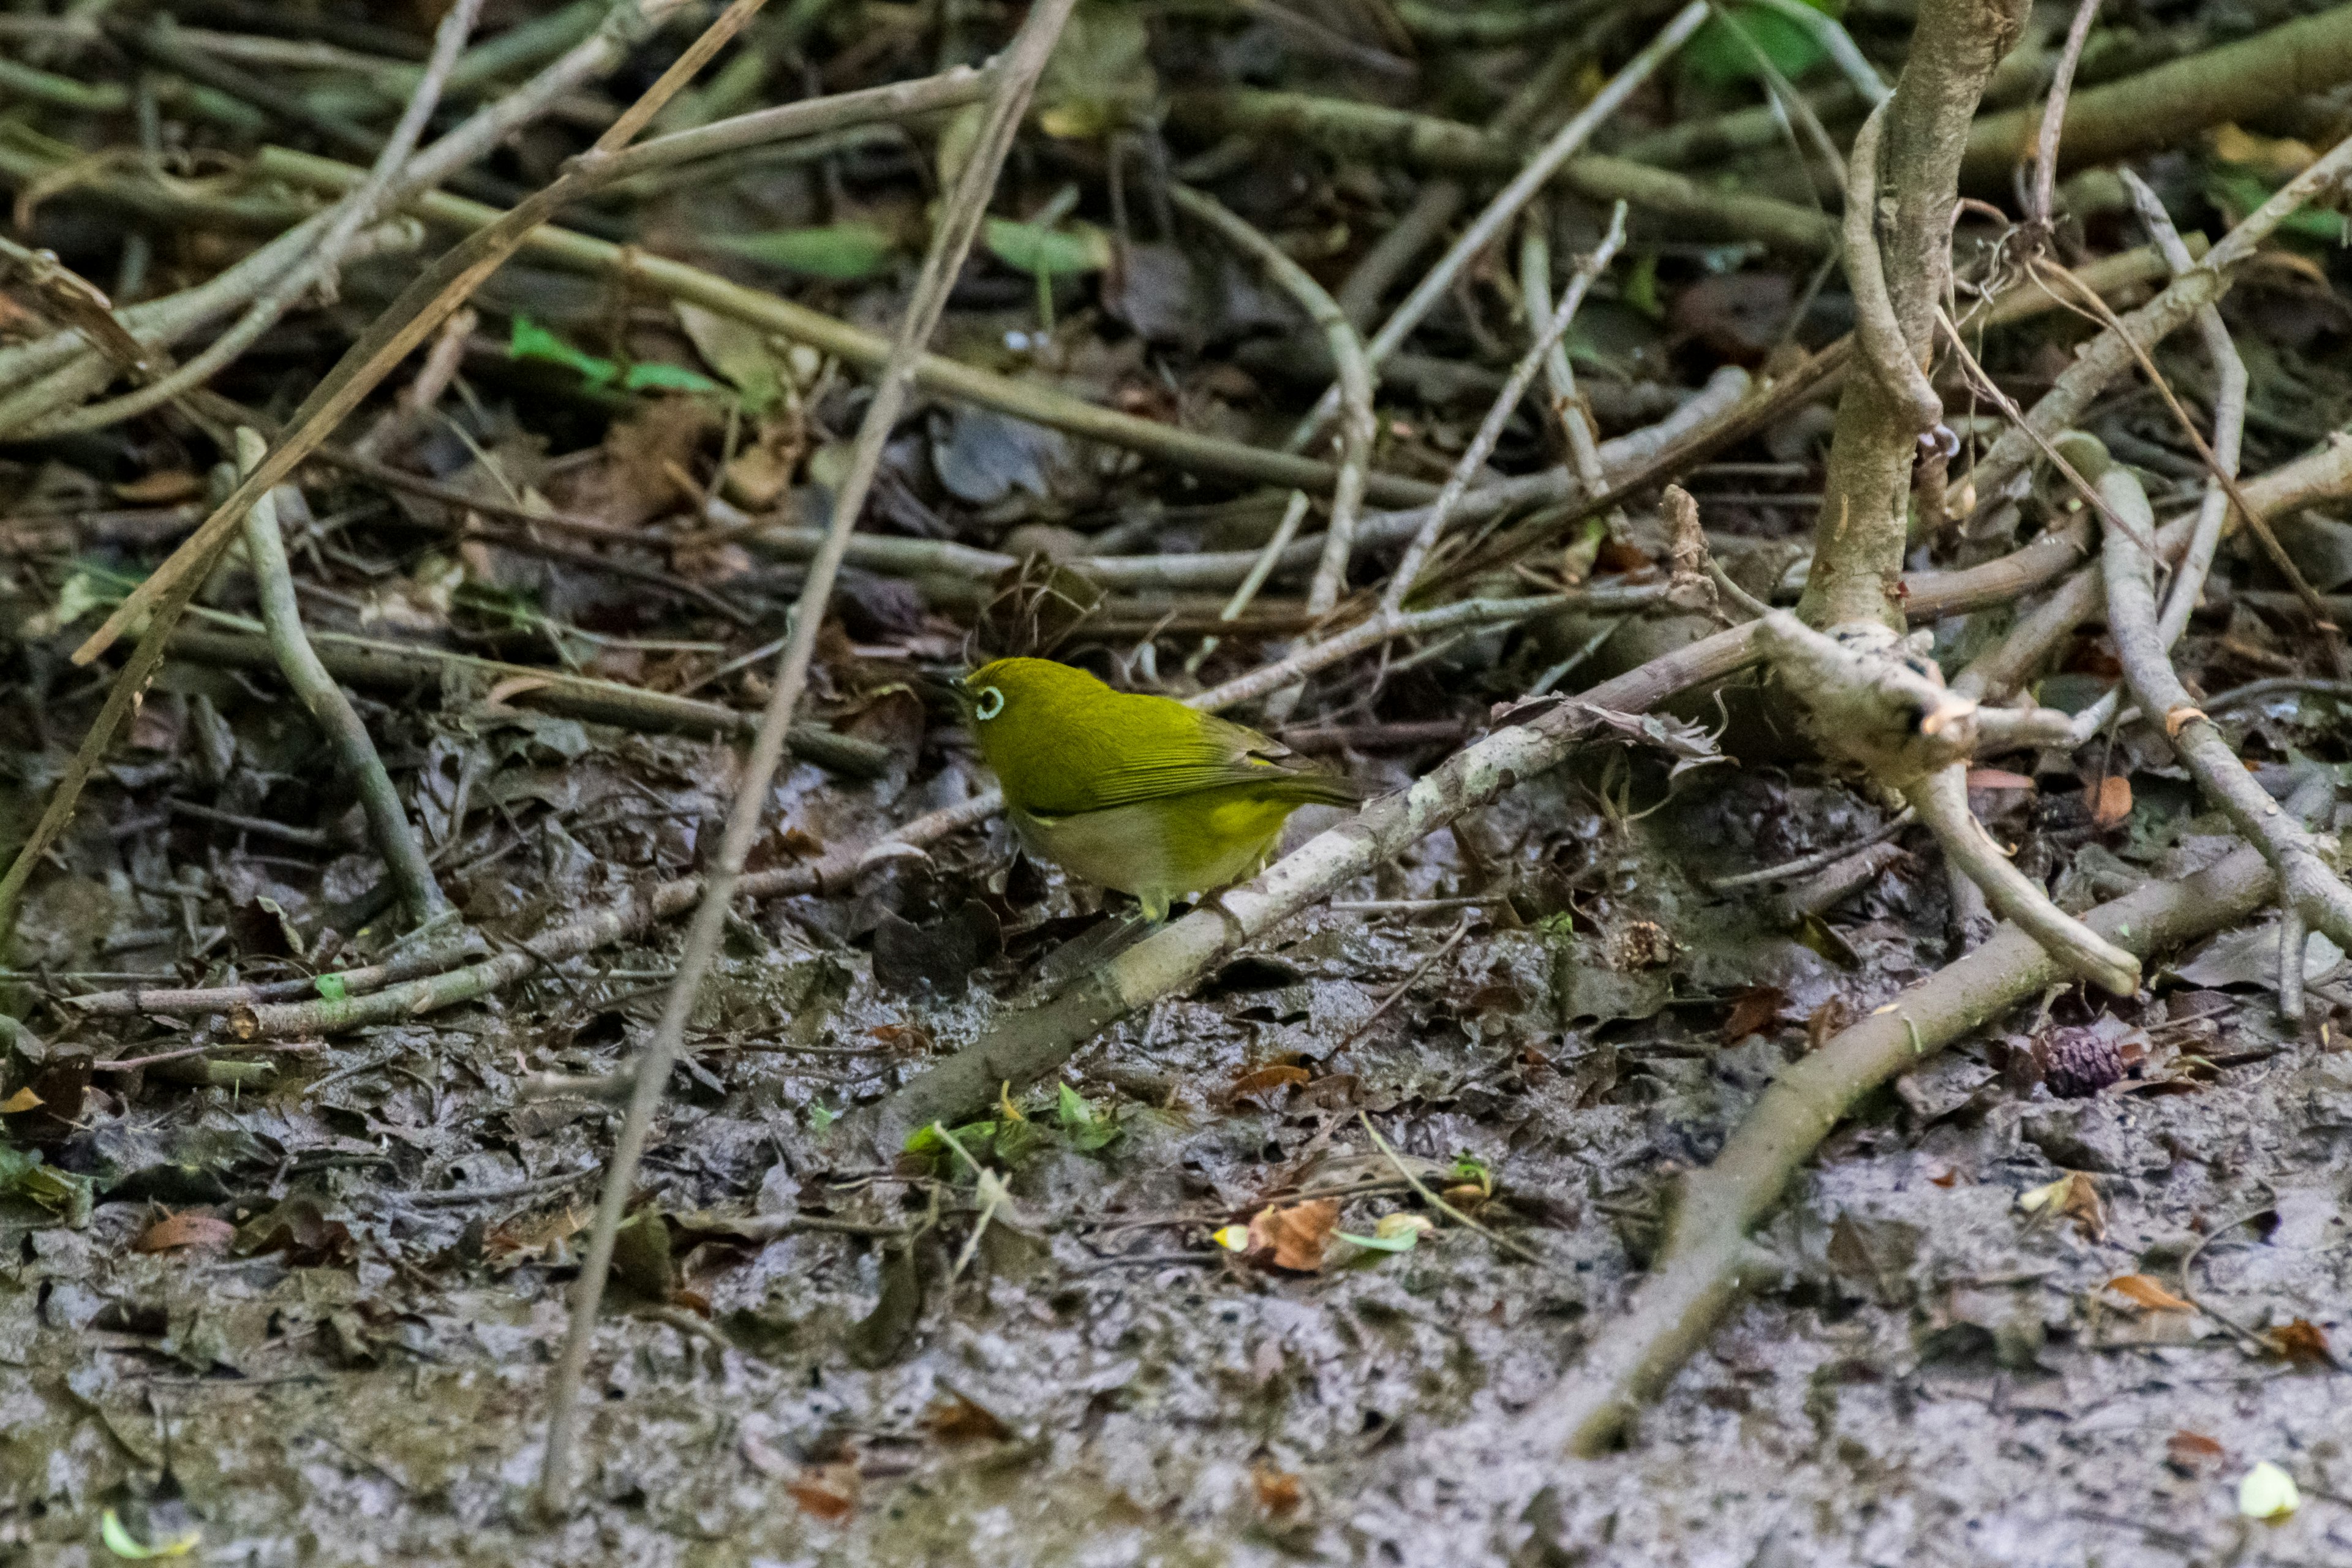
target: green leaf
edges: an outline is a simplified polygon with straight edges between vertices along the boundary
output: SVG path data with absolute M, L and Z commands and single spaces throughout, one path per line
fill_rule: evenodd
M 1621 287 L 1621 299 L 1624 304 L 1654 321 L 1664 321 L 1665 314 L 1664 305 L 1660 296 L 1657 275 L 1658 258 L 1655 251 L 1644 251 L 1638 257 Z
M 1683 48 L 1681 59 L 1685 77 L 1710 87 L 1719 88 L 1764 78 L 1757 58 L 1759 50 L 1783 76 L 1793 81 L 1826 56 L 1815 35 L 1800 24 L 1762 6 L 1739 5 L 1727 13 L 1738 26 L 1730 26 L 1723 13 L 1710 18 Z M 1812 7 L 1834 17 L 1843 8 L 1842 5 L 1806 0 Z
M 342 974 L 329 973 L 315 976 L 313 982 L 314 987 L 320 997 L 330 1002 L 339 1003 L 346 1000 L 349 994 L 347 984 Z
M 985 242 L 991 252 L 1011 268 L 1025 272 L 1053 275 L 1076 275 L 1100 270 L 1110 264 L 1111 251 L 1108 234 L 1093 226 L 1076 222 L 1064 228 L 1052 228 L 992 217 L 986 223 Z
M 625 391 L 668 390 L 701 395 L 719 394 L 725 390 L 717 381 L 689 368 L 663 363 L 640 363 L 630 366 L 620 383 Z
M 179 1536 L 150 1545 L 139 1543 L 130 1533 L 113 1508 L 104 1510 L 100 1522 L 101 1540 L 110 1552 L 124 1560 L 141 1561 L 181 1557 L 192 1552 L 201 1540 L 201 1529 L 192 1527 Z
M 1400 1254 L 1413 1250 L 1422 1236 L 1433 1228 L 1425 1216 L 1407 1212 L 1384 1215 L 1378 1223 L 1373 1235 L 1364 1236 L 1342 1232 L 1335 1233 L 1339 1238 L 1368 1250 L 1391 1254 Z
M 2239 220 L 2266 201 L 2273 192 L 2273 184 L 2243 169 L 2226 168 L 2208 171 L 2205 194 L 2219 206 Z M 2306 205 L 2292 214 L 2279 226 L 2283 231 L 2336 245 L 2352 244 L 2352 221 L 2340 214 Z
M 811 1131 L 819 1138 L 823 1137 L 840 1118 L 842 1113 L 817 1102 L 812 1102 L 808 1108 L 808 1117 Z
M 1065 1082 L 1057 1085 L 1057 1115 L 1060 1125 L 1072 1147 L 1082 1152 L 1093 1152 L 1119 1137 L 1121 1131 L 1115 1119 L 1104 1116 L 1088 1101 Z
M 584 353 L 520 313 L 513 319 L 509 342 L 510 360 L 536 360 L 565 365 L 576 371 L 593 385 L 602 385 L 616 380 L 623 373 L 616 362 Z
M 1367 1250 L 1390 1254 L 1401 1254 L 1412 1250 L 1418 1243 L 1419 1232 L 1407 1232 L 1385 1238 L 1344 1232 L 1334 1232 L 1336 1238 Z
M 878 225 L 859 220 L 821 226 L 748 234 L 709 237 L 708 243 L 715 249 L 772 267 L 839 281 L 855 281 L 877 275 L 889 265 L 898 249 L 892 236 Z
M 747 324 L 684 300 L 673 305 L 681 324 L 704 361 L 737 388 L 744 412 L 756 416 L 782 400 L 788 371 L 780 354 L 771 346 L 765 334 Z
M 94 1204 L 94 1184 L 90 1176 L 61 1171 L 45 1163 L 40 1153 L 0 1143 L 0 1194 L 26 1199 L 57 1214 L 76 1229 L 88 1224 Z

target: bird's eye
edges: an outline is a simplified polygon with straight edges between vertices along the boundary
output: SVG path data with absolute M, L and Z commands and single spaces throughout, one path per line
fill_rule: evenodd
M 990 687 L 982 689 L 976 693 L 973 710 L 976 719 L 982 721 L 993 719 L 1003 710 L 1005 700 L 1001 689 Z

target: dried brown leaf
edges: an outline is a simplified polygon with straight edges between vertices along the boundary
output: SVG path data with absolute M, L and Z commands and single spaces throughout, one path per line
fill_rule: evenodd
M 2175 1430 L 2167 1440 L 2167 1455 L 2168 1462 L 2178 1468 L 2194 1475 L 2205 1465 L 2226 1458 L 2226 1449 L 2222 1444 L 2207 1435 L 2183 1428 Z
M 2092 812 L 2094 826 L 2103 831 L 2118 826 L 2129 816 L 2133 804 L 2132 789 L 2128 778 L 2117 775 L 2106 775 L 2085 787 L 2085 796 Z
M 226 1248 L 236 1234 L 233 1225 L 202 1210 L 192 1209 L 164 1215 L 141 1235 L 133 1244 L 134 1250 L 143 1253 L 159 1253 L 188 1248 Z
M 1339 1205 L 1335 1200 L 1323 1199 L 1286 1207 L 1263 1209 L 1249 1223 L 1249 1252 L 1267 1257 L 1275 1267 L 1297 1272 L 1316 1272 L 1321 1268 L 1325 1252 L 1339 1220 Z
M 1286 1086 L 1305 1086 L 1312 1076 L 1304 1068 L 1285 1065 L 1264 1068 L 1240 1074 L 1228 1088 L 1226 1097 L 1229 1101 L 1253 1095 L 1269 1094 Z
M 2335 1360 L 2323 1330 L 2305 1319 L 2296 1318 L 2287 1324 L 2269 1330 L 2264 1337 L 2277 1354 L 2293 1364 L 2303 1366 L 2334 1366 Z
M 1735 1045 L 1750 1035 L 1762 1031 L 1773 1024 L 1787 1003 L 1787 995 L 1780 987 L 1767 985 L 1750 985 L 1734 996 L 1730 1011 L 1721 1030 L 1720 1040 L 1726 1046 Z
M 1252 1470 L 1252 1480 L 1259 1505 L 1268 1514 L 1279 1517 L 1289 1514 L 1298 1508 L 1304 1498 L 1302 1480 L 1297 1474 L 1279 1470 L 1261 1461 Z
M 1010 1436 L 1009 1429 L 998 1416 L 961 1394 L 950 1390 L 927 1408 L 921 1422 L 932 1436 L 943 1442 L 995 1441 Z
M 856 1511 L 860 1479 L 856 1464 L 845 1462 L 815 1467 L 803 1472 L 800 1478 L 786 1484 L 784 1489 L 805 1513 L 829 1522 L 837 1522 Z
M 2108 1280 L 2104 1288 L 2125 1297 L 2143 1307 L 2161 1310 L 2190 1311 L 2195 1310 L 2192 1304 L 2167 1289 L 2151 1276 L 2135 1273 L 2115 1277 Z

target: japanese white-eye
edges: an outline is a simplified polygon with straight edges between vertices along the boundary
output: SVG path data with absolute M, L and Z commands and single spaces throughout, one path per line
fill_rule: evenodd
M 1085 670 L 1044 659 L 1022 658 L 990 662 L 956 684 L 957 697 L 982 752 L 1002 785 L 1008 816 L 1027 850 L 1085 880 L 1133 895 L 1150 921 L 1163 921 L 1175 899 L 1223 888 L 1253 874 L 1266 861 L 1290 813 L 1307 803 L 1353 805 L 1362 794 L 1346 780 L 1292 765 L 1286 749 L 1256 731 L 1160 696 L 1118 692 Z

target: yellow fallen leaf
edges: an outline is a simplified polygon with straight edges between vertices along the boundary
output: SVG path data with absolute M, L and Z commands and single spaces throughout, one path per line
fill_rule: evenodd
M 2300 1507 L 2299 1489 L 2291 1475 L 2267 1459 L 2253 1466 L 2240 1482 L 2238 1500 L 2240 1512 L 2246 1518 L 2263 1521 L 2282 1521 L 2295 1512 Z
M 2227 121 L 2215 129 L 2210 137 L 2210 150 L 2215 160 L 2262 172 L 2283 179 L 2294 177 L 2315 162 L 2318 154 L 2309 144 L 2295 139 L 2275 139 L 2252 133 Z

